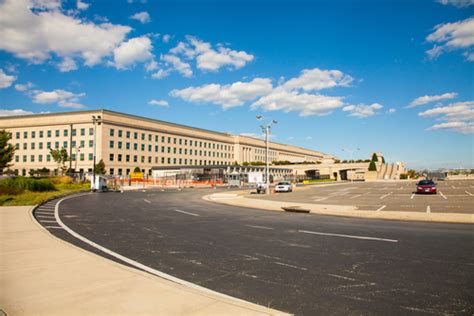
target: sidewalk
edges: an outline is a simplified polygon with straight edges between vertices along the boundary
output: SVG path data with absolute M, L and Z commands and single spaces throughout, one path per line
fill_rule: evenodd
M 368 210 L 359 210 L 356 206 L 346 205 L 317 204 L 293 202 L 288 202 L 268 200 L 262 198 L 258 199 L 244 197 L 250 191 L 233 191 L 226 193 L 217 193 L 209 195 L 203 197 L 203 199 L 214 202 L 228 205 L 272 211 L 284 211 L 281 207 L 308 209 L 310 213 L 324 215 L 353 217 L 379 219 L 394 220 L 419 221 L 474 224 L 474 214 L 448 213 L 431 213 L 409 212 L 400 212 L 388 211 L 380 212 Z
M 286 314 L 254 304 L 210 294 L 165 280 L 135 269 L 129 268 L 73 246 L 54 237 L 37 224 L 31 216 L 31 207 L 0 207 L 0 315 L 2 310 L 8 315 L 226 315 L 286 315 Z

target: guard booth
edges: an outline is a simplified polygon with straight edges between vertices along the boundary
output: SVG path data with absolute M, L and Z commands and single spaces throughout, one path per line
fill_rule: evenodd
M 240 187 L 241 185 L 241 178 L 240 173 L 234 171 L 228 175 L 228 182 L 229 186 L 234 187 L 232 186 Z
M 107 183 L 107 177 L 106 177 L 102 175 L 96 175 L 95 178 L 95 184 L 94 181 L 94 177 L 91 177 L 91 190 L 94 191 L 106 191 L 108 190 Z

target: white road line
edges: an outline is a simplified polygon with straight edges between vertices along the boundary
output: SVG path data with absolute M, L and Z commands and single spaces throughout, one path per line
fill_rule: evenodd
M 54 216 L 52 215 L 38 215 L 35 217 L 42 218 L 54 218 Z
M 307 268 L 301 267 L 296 266 L 292 265 L 279 262 L 274 262 L 275 264 L 283 266 L 289 267 L 300 270 L 307 271 Z
M 45 226 L 45 228 L 58 229 L 64 229 L 62 227 L 56 226 Z
M 54 212 L 38 211 L 36 211 L 35 214 L 40 215 L 54 215 Z
M 261 307 L 259 305 L 215 291 L 181 279 L 154 269 L 143 264 L 121 255 L 109 249 L 99 245 L 77 233 L 68 227 L 63 223 L 59 217 L 59 206 L 61 202 L 67 199 L 73 198 L 79 196 L 74 196 L 61 199 L 56 205 L 55 210 L 55 215 L 58 222 L 62 227 L 54 227 L 64 229 L 69 233 L 80 240 L 101 251 L 109 255 L 119 259 L 123 261 L 136 268 L 143 270 L 161 278 L 195 289 L 208 294 L 229 300 L 232 302 L 237 302 L 246 304 L 249 306 Z
M 148 199 L 143 199 L 146 203 L 151 204 L 151 201 L 147 200 Z
M 385 205 L 382 206 L 376 210 L 378 212 L 382 210 L 387 206 Z
M 262 226 L 254 225 L 244 225 L 247 227 L 260 229 L 273 230 L 274 228 Z
M 426 213 L 431 213 L 431 209 L 429 205 L 426 207 Z
M 326 197 L 322 198 L 315 199 L 312 201 L 319 202 L 317 201 L 322 201 L 328 199 L 328 197 Z
M 384 195 L 379 198 L 382 199 L 383 199 L 388 196 L 392 194 L 394 192 L 389 192 L 389 193 Z
M 471 196 L 473 196 L 473 194 L 467 191 L 464 192 Z
M 338 275 L 334 274 L 327 274 L 330 276 L 337 278 L 346 280 L 351 281 L 356 281 L 356 279 L 348 277 Z
M 439 192 L 442 197 L 446 200 L 447 198 L 441 191 Z
M 40 220 L 41 223 L 56 223 L 56 222 L 54 219 L 53 221 L 49 220 Z
M 361 194 L 357 194 L 359 195 L 356 195 L 348 199 L 354 199 L 361 196 Z
M 398 240 L 389 239 L 372 237 L 360 236 L 349 235 L 341 234 L 328 233 L 316 232 L 309 231 L 303 230 L 299 230 L 299 232 L 309 234 L 319 235 L 328 236 L 340 237 L 356 239 L 369 240 L 381 241 L 390 242 L 398 242 Z
M 411 199 L 413 199 L 415 197 L 415 193 L 413 193 L 410 198 Z
M 193 213 L 188 212 L 180 210 L 174 210 L 177 212 L 193 216 L 195 216 L 199 217 L 200 215 Z

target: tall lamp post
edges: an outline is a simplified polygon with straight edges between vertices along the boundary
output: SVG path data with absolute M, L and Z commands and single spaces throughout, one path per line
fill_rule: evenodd
M 342 151 L 348 152 L 350 155 L 351 174 L 351 178 L 350 181 L 353 182 L 353 170 L 352 166 L 353 160 L 353 153 L 360 150 L 360 148 L 351 149 L 347 149 L 343 148 Z
M 97 117 L 93 115 L 92 118 L 92 122 L 94 127 L 93 140 L 93 186 L 92 190 L 93 189 L 95 188 L 96 180 L 96 126 L 101 124 L 102 122 L 101 116 L 97 116 Z
M 265 143 L 266 147 L 265 156 L 265 163 L 266 165 L 265 170 L 266 190 L 266 194 L 270 194 L 270 190 L 269 169 L 269 139 L 271 132 L 271 126 L 278 123 L 276 120 L 272 120 L 271 122 L 265 125 L 265 124 L 260 125 L 260 126 L 262 130 L 265 135 Z M 263 120 L 263 116 L 259 115 L 256 116 L 257 120 Z

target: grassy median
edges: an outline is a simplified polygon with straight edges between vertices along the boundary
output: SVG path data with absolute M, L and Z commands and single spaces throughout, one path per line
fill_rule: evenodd
M 4 179 L 0 180 L 0 206 L 10 206 L 31 205 L 35 205 L 45 201 L 59 196 L 78 192 L 87 191 L 91 188 L 89 182 L 83 183 L 73 183 L 71 178 L 67 177 L 43 178 L 30 178 L 18 177 L 14 179 Z

